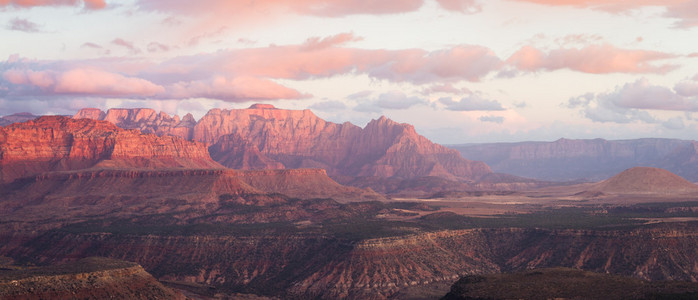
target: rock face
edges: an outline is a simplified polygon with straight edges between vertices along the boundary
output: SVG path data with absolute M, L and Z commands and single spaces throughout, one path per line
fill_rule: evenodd
M 638 166 L 647 166 L 664 168 L 691 181 L 698 181 L 698 158 L 696 142 L 671 139 L 644 139 L 611 141 L 602 139 L 580 140 L 561 139 L 553 142 L 534 142 L 456 145 L 450 147 L 458 150 L 465 157 L 486 162 L 494 171 L 542 180 L 563 181 L 583 179 L 594 181 L 606 179 L 626 169 Z
M 698 192 L 698 186 L 666 170 L 662 169 L 647 167 L 635 167 L 624 171 L 613 177 L 599 183 L 594 186 L 594 190 L 604 193 L 647 194 L 647 193 L 656 194 Z
M 119 128 L 108 122 L 85 119 L 74 119 L 57 116 L 46 116 L 35 120 L 0 128 L 0 182 L 8 182 L 20 177 L 29 176 L 43 172 L 83 169 L 99 165 L 101 167 L 134 168 L 220 168 L 222 167 L 211 159 L 205 146 L 200 143 L 188 141 L 171 136 L 159 136 Z
M 183 295 L 175 292 L 164 286 L 137 264 L 110 259 L 93 257 L 66 264 L 30 269 L 0 270 L 0 299 L 10 299 L 186 299 Z
M 309 110 L 287 110 L 277 109 L 270 105 L 256 104 L 249 108 L 228 110 L 212 109 L 194 125 L 192 121 L 185 122 L 186 117 L 178 123 L 165 120 L 178 120 L 177 115 L 173 118 L 147 109 L 110 109 L 103 118 L 123 128 L 139 128 L 145 132 L 183 136 L 176 128 L 188 128 L 191 132 L 190 138 L 210 145 L 209 151 L 215 160 L 228 167 L 237 169 L 316 168 L 326 169 L 330 176 L 369 176 L 407 178 L 414 178 L 426 176 L 436 176 L 453 180 L 472 181 L 492 172 L 485 163 L 465 160 L 455 151 L 433 143 L 416 133 L 412 125 L 396 123 L 384 117 L 372 121 L 363 129 L 350 123 L 338 124 L 324 121 L 316 116 Z M 75 117 L 99 115 L 93 112 L 81 111 Z

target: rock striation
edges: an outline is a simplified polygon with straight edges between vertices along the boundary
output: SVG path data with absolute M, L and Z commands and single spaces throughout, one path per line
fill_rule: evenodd
M 211 159 L 205 145 L 171 136 L 158 136 L 120 128 L 108 122 L 85 119 L 74 119 L 58 116 L 46 116 L 24 123 L 16 123 L 0 129 L 0 182 L 9 182 L 17 178 L 34 175 L 42 172 L 72 170 L 94 167 L 125 168 L 222 168 L 219 164 Z
M 452 180 L 473 181 L 492 172 L 485 163 L 463 159 L 458 152 L 433 143 L 416 132 L 413 126 L 395 122 L 384 117 L 371 121 L 363 128 L 347 123 L 340 124 L 324 121 L 308 110 L 284 110 L 265 104 L 256 104 L 246 109 L 212 109 L 196 123 L 186 117 L 178 122 L 165 120 L 178 120 L 178 116 L 172 117 L 146 109 L 111 109 L 101 118 L 124 128 L 136 128 L 161 135 L 172 135 L 185 136 L 176 128 L 186 128 L 192 132 L 189 138 L 209 145 L 209 152 L 214 159 L 227 167 L 238 169 L 317 168 L 326 169 L 330 176 L 370 176 L 404 178 L 416 178 L 426 176 L 436 176 Z M 79 111 L 74 117 L 99 116 L 94 111 Z

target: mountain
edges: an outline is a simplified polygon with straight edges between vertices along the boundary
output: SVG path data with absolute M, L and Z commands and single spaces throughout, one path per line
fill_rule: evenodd
M 414 178 L 426 176 L 436 176 L 454 180 L 471 181 L 492 172 L 485 163 L 463 159 L 458 152 L 434 143 L 416 133 L 413 126 L 394 122 L 384 117 L 369 122 L 364 129 L 349 123 L 338 124 L 324 121 L 308 110 L 286 110 L 263 104 L 256 104 L 247 109 L 212 109 L 195 124 L 192 118 L 186 117 L 180 121 L 177 116 L 173 117 L 147 109 L 111 109 L 105 113 L 86 108 L 75 114 L 75 118 L 93 118 L 110 121 L 120 127 L 135 128 L 160 135 L 186 136 L 185 132 L 191 132 L 191 139 L 208 144 L 211 156 L 226 167 L 238 169 L 305 168 L 325 168 L 330 176 L 371 176 L 405 178 Z
M 23 112 L 25 113 L 17 113 L 10 115 L 0 117 L 0 126 L 6 126 L 14 123 L 18 123 L 27 121 L 35 119 L 39 117 L 40 116 L 32 115 L 34 114 Z
M 106 113 L 98 109 L 92 108 L 86 108 L 79 111 L 72 117 L 76 119 L 87 119 L 102 120 L 110 122 L 121 128 L 128 129 L 137 129 L 145 133 L 152 133 L 160 136 L 165 135 L 177 136 L 189 141 L 192 137 L 192 128 L 196 122 L 191 114 L 187 114 L 180 120 L 179 116 L 171 117 L 163 112 L 157 113 L 152 109 L 147 108 L 127 109 L 109 109 Z
M 171 136 L 158 136 L 151 134 L 145 134 L 139 131 L 122 129 L 109 122 L 86 119 L 74 119 L 58 116 L 45 116 L 37 119 L 0 128 L 0 182 L 9 182 L 17 178 L 34 175 L 43 172 L 73 170 L 95 167 L 112 168 L 223 168 L 211 159 L 205 145 Z
M 137 264 L 118 260 L 95 257 L 91 257 L 69 263 L 50 266 L 26 268 L 11 266 L 0 266 L 0 298 L 8 300 L 13 299 L 186 299 L 183 295 L 164 286 Z
M 583 180 L 594 181 L 606 179 L 626 169 L 638 166 L 647 166 L 663 168 L 686 178 L 691 181 L 698 181 L 698 143 L 694 141 L 649 138 L 647 139 L 621 140 L 607 140 L 601 139 L 583 140 L 560 139 L 553 142 L 530 142 L 456 145 L 449 146 L 460 152 L 465 157 L 486 162 L 496 172 L 504 173 L 542 180 L 563 181 Z
M 690 182 L 675 174 L 663 169 L 647 167 L 635 167 L 624 171 L 614 176 L 595 185 L 593 189 L 604 193 L 642 194 L 643 193 L 662 194 L 675 193 L 698 192 L 698 186 Z

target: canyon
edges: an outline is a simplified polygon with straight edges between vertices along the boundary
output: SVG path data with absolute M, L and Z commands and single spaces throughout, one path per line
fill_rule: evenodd
M 412 126 L 381 118 L 361 127 L 324 121 L 308 111 L 280 110 L 268 105 L 254 105 L 248 109 L 228 110 L 214 109 L 196 123 L 191 115 L 182 118 L 144 109 L 82 110 L 73 117 L 48 116 L 0 127 L 0 256 L 14 260 L 20 268 L 52 268 L 95 256 L 132 262 L 110 271 L 98 270 L 94 278 L 109 278 L 107 288 L 83 284 L 81 276 L 67 274 L 41 282 L 51 288 L 85 293 L 134 288 L 169 293 L 157 281 L 172 284 L 190 294 L 254 295 L 292 299 L 370 299 L 407 298 L 414 293 L 440 298 L 459 277 L 554 267 L 564 267 L 633 277 L 642 280 L 698 281 L 698 186 L 667 170 L 644 167 L 626 169 L 599 183 L 555 183 L 492 172 L 485 163 L 463 159 L 458 152 L 430 142 L 416 133 Z M 37 284 L 31 280 L 18 284 L 18 291 Z M 128 284 L 137 279 L 148 286 Z

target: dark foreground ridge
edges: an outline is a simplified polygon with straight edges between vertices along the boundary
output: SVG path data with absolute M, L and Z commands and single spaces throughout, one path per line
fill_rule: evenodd
M 75 262 L 44 267 L 25 268 L 8 266 L 0 267 L 0 299 L 133 299 L 184 299 L 183 295 L 179 294 L 164 286 L 137 264 L 118 260 L 96 257 L 90 257 Z
M 547 268 L 507 274 L 475 275 L 466 276 L 462 278 L 452 286 L 451 291 L 441 300 L 482 299 L 632 299 L 696 299 L 698 295 L 698 283 L 692 282 L 651 282 L 629 277 L 598 273 L 566 268 Z

